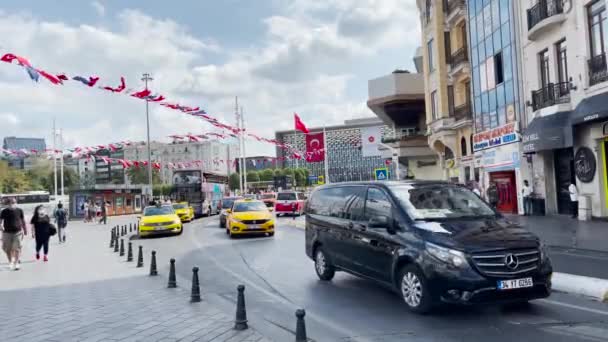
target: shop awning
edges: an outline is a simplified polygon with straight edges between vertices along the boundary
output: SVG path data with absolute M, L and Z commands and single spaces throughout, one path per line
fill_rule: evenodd
M 573 113 L 572 120 L 573 125 L 600 120 L 608 119 L 608 93 L 602 93 L 585 99 L 580 102 Z
M 570 121 L 572 112 L 566 111 L 543 117 L 535 118 L 525 130 L 522 138 L 523 144 L 523 153 L 534 153 L 540 151 L 564 148 L 573 146 L 573 139 L 571 121 Z

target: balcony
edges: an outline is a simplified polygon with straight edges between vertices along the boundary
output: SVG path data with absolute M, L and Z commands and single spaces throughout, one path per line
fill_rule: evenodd
M 452 54 L 450 58 L 450 63 L 452 70 L 456 69 L 458 66 L 464 63 L 468 63 L 468 46 L 464 45 Z
M 466 3 L 466 1 L 464 0 L 449 0 L 447 1 L 448 5 L 448 11 L 447 13 L 449 14 L 459 9 L 465 9 Z
M 453 113 L 454 117 L 457 122 L 459 121 L 470 120 L 472 119 L 471 112 L 471 105 L 470 103 L 466 103 L 461 105 L 454 107 Z
M 589 80 L 589 85 L 592 86 L 604 82 L 608 80 L 608 70 L 607 66 L 606 53 L 601 54 L 596 56 L 588 60 Z
M 397 128 L 398 131 L 393 135 L 382 137 L 382 143 L 394 149 L 399 149 L 399 157 L 411 157 L 434 156 L 435 154 L 428 145 L 428 139 L 424 132 L 412 127 L 413 128 Z M 381 151 L 387 147 L 381 147 Z
M 533 111 L 535 111 L 555 105 L 559 104 L 570 103 L 570 86 L 568 82 L 562 82 L 560 83 L 550 83 L 545 87 L 538 90 L 532 92 L 532 105 Z
M 539 0 L 534 6 L 527 10 L 528 34 L 528 39 L 534 40 L 546 30 L 566 20 L 563 7 L 563 0 Z
M 444 10 L 446 14 L 446 20 L 449 25 L 453 25 L 457 22 L 459 18 L 463 18 L 466 13 L 466 0 L 444 0 Z
M 389 144 L 401 142 L 406 142 L 416 140 L 424 136 L 424 132 L 414 129 L 407 130 L 403 130 L 392 135 L 382 137 L 382 143 Z

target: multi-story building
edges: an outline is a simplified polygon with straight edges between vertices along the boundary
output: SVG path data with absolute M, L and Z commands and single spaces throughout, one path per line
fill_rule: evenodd
M 182 163 L 196 161 L 202 161 L 201 167 L 204 171 L 211 172 L 222 175 L 227 175 L 234 172 L 235 169 L 233 161 L 237 155 L 236 146 L 216 141 L 186 142 L 181 142 L 165 143 L 152 141 L 150 145 L 151 147 L 151 159 L 155 162 L 160 162 L 163 167 L 171 163 Z M 143 161 L 147 160 L 147 147 L 144 142 L 125 147 L 125 159 Z M 161 179 L 163 183 L 171 184 L 173 177 L 173 168 L 162 167 L 161 172 Z
M 258 171 L 266 169 L 272 169 L 276 167 L 276 162 L 275 158 L 268 156 L 252 156 L 250 157 L 246 157 L 246 167 L 247 171 Z M 237 171 L 240 170 L 240 159 L 237 159 L 235 163 L 235 167 Z
M 442 178 L 448 180 L 459 182 L 466 182 L 472 180 L 480 181 L 479 170 L 475 170 L 472 146 L 472 142 L 471 67 L 467 27 L 467 9 L 465 0 L 417 0 L 421 20 L 424 90 L 426 101 L 426 118 L 428 144 L 438 156 L 443 173 Z
M 14 137 L 5 137 L 3 140 L 3 148 L 9 150 L 25 150 L 29 152 L 32 150 L 43 152 L 46 148 L 46 144 L 44 138 L 21 138 L 12 136 Z M 7 159 L 10 167 L 21 169 L 31 169 L 34 164 L 35 158 L 29 157 L 24 155 L 24 156 L 17 157 L 13 156 Z
M 125 170 L 121 164 L 113 163 L 107 163 L 102 159 L 97 157 L 106 157 L 116 159 L 124 159 L 124 149 L 119 149 L 115 151 L 105 150 L 106 149 L 97 151 L 94 155 L 96 158 L 94 164 L 95 184 L 126 184 Z
M 305 167 L 309 169 L 312 176 L 325 176 L 325 163 L 329 158 L 328 169 L 329 182 L 357 181 L 374 180 L 374 169 L 386 167 L 386 161 L 391 155 L 384 156 L 380 155 L 364 157 L 362 152 L 361 133 L 362 129 L 373 127 L 380 127 L 383 137 L 395 135 L 392 129 L 376 118 L 346 120 L 343 125 L 327 126 L 326 130 L 325 144 L 326 160 L 319 162 L 307 162 L 303 159 L 299 160 L 292 157 L 292 152 L 277 147 L 277 167 L 286 168 Z M 306 151 L 306 145 L 305 134 L 292 130 L 290 131 L 279 131 L 275 133 L 276 140 L 289 144 L 296 150 L 301 152 Z M 322 126 L 308 129 L 313 134 L 323 132 Z
M 521 33 L 525 97 L 527 105 L 527 126 L 523 135 L 525 159 L 532 171 L 528 176 L 536 194 L 545 199 L 546 212 L 553 213 L 569 214 L 571 209 L 567 187 L 573 182 L 579 190 L 581 206 L 589 209 L 585 211 L 596 217 L 608 217 L 608 105 L 608 71 L 606 53 L 608 38 L 608 14 L 605 0 L 538 0 L 525 2 L 516 14 L 522 24 Z
M 387 134 L 382 138 L 382 142 L 394 155 L 393 159 L 399 163 L 399 179 L 409 178 L 422 179 L 439 179 L 443 178 L 437 155 L 429 146 L 426 134 L 428 129 L 425 113 L 424 79 L 421 73 L 411 73 L 398 70 L 389 75 L 368 81 L 368 89 L 369 97 L 367 105 L 391 130 L 394 134 Z M 415 58 L 415 64 L 421 58 Z

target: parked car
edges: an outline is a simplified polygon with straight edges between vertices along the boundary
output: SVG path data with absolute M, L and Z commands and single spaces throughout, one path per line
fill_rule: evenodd
M 332 279 L 336 271 L 344 271 L 380 282 L 398 292 L 410 310 L 421 313 L 430 311 L 441 302 L 461 304 L 512 302 L 523 302 L 550 296 L 551 290 L 552 264 L 539 238 L 521 226 L 510 222 L 467 188 L 443 182 L 404 182 L 342 183 L 324 186 L 313 192 L 306 208 L 306 254 L 315 261 L 315 271 L 321 280 L 328 281 Z
M 283 191 L 278 193 L 276 198 L 275 205 L 275 211 L 278 216 L 285 214 L 293 215 L 294 214 L 299 216 L 303 214 L 306 202 L 306 196 L 302 192 L 292 191 Z
M 261 200 L 242 199 L 235 201 L 231 209 L 227 209 L 228 215 L 226 232 L 231 238 L 236 235 L 243 235 L 264 234 L 268 236 L 274 236 L 275 221 L 270 211 Z
M 262 200 L 265 204 L 268 207 L 274 209 L 276 201 L 276 193 L 264 193 L 260 195 L 260 200 Z
M 232 208 L 233 204 L 236 200 L 239 200 L 243 198 L 241 197 L 224 197 L 220 202 L 219 208 L 220 208 L 219 224 L 220 228 L 225 228 L 226 226 L 227 215 L 228 216 L 227 210 Z

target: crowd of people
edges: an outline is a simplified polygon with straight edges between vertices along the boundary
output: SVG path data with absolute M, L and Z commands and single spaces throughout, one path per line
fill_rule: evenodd
M 82 204 L 81 209 L 84 213 L 84 222 L 90 222 L 102 224 L 107 224 L 107 208 L 108 204 L 104 201 L 100 203 L 96 203 L 91 200 L 87 200 Z
M 36 260 L 40 260 L 42 251 L 42 258 L 44 262 L 48 262 L 49 246 L 50 237 L 57 235 L 60 243 L 66 243 L 66 237 L 65 231 L 68 221 L 68 213 L 60 201 L 51 216 L 44 205 L 39 205 L 35 207 L 34 212 L 29 222 L 31 229 L 31 235 L 35 242 L 35 256 Z M 8 200 L 8 207 L 4 208 L 0 213 L 0 226 L 2 226 L 2 248 L 6 255 L 9 262 L 9 269 L 14 270 L 19 270 L 21 266 L 21 258 L 22 242 L 24 237 L 28 235 L 28 229 L 24 213 L 22 209 L 18 207 L 15 197 Z

